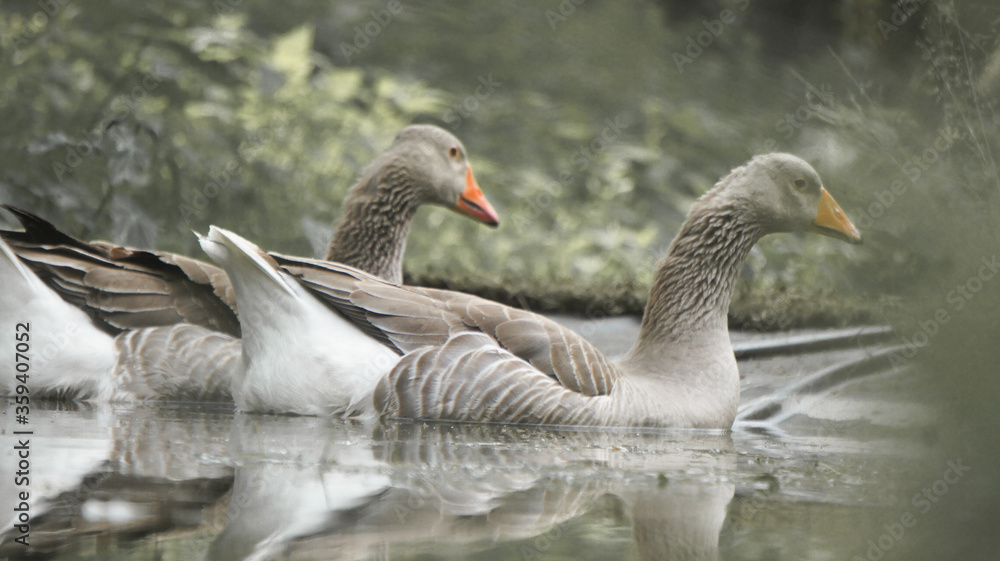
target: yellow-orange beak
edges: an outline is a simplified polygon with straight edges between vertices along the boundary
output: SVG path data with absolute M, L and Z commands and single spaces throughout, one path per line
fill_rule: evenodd
M 853 244 L 862 244 L 862 238 L 860 233 L 825 188 L 821 188 L 821 194 L 817 214 L 810 229 L 814 232 L 846 241 Z
M 498 226 L 499 219 L 497 214 L 482 192 L 475 179 L 472 172 L 471 167 L 467 168 L 466 187 L 460 197 L 459 202 L 452 208 L 458 212 L 464 214 L 489 226 L 494 227 Z

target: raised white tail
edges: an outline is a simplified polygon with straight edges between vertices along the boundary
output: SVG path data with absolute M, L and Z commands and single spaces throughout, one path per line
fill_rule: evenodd
M 370 415 L 374 413 L 370 397 L 378 380 L 398 362 L 398 355 L 318 300 L 293 277 L 280 269 L 274 260 L 252 243 L 227 230 L 212 226 L 208 235 L 200 238 L 201 245 L 208 255 L 226 270 L 234 286 L 242 331 L 244 373 L 233 380 L 232 391 L 237 407 L 247 410 L 308 414 Z

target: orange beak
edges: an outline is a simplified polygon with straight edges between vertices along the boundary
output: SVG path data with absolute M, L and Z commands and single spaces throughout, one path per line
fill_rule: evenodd
M 491 205 L 486 199 L 475 179 L 472 172 L 471 167 L 467 168 L 466 187 L 453 209 L 462 214 L 464 214 L 489 226 L 494 227 L 498 226 L 499 219 L 497 214 Z
M 825 188 L 821 188 L 821 194 L 816 217 L 813 222 L 810 230 L 817 233 L 846 241 L 853 244 L 862 244 L 862 238 L 860 233 Z

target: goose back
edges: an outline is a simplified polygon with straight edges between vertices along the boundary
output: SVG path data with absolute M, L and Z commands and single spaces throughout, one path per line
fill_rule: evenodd
M 298 258 L 271 253 L 276 262 L 328 305 L 358 324 L 365 332 L 405 353 L 427 346 L 443 345 L 453 336 L 463 332 L 479 332 L 510 353 L 526 361 L 545 375 L 554 379 L 563 387 L 586 396 L 608 395 L 621 374 L 613 362 L 580 335 L 543 316 L 507 306 L 482 298 L 452 291 L 411 287 L 395 287 L 360 271 L 338 264 Z

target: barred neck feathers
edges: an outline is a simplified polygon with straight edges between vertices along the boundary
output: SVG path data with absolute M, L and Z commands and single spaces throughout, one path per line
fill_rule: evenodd
M 396 166 L 383 167 L 370 181 L 362 180 L 351 189 L 344 202 L 343 218 L 335 233 L 328 250 L 326 259 L 354 267 L 375 275 L 395 285 L 402 284 L 402 262 L 407 238 L 413 218 L 418 207 L 417 190 L 406 169 Z
M 643 318 L 640 335 L 633 353 L 641 352 L 645 348 L 671 342 L 708 329 L 716 328 L 727 329 L 726 320 L 736 278 L 748 254 L 756 242 L 766 233 L 764 225 L 744 201 L 730 199 L 722 189 L 738 172 L 733 173 L 697 202 L 671 246 L 667 257 L 661 262 L 651 290 Z

